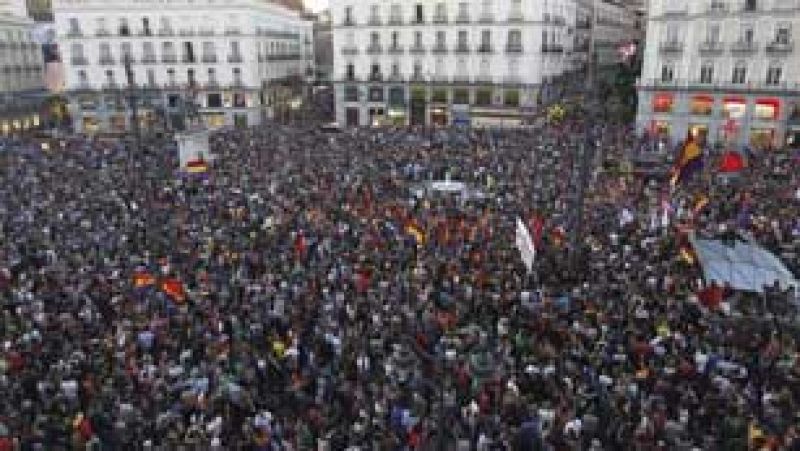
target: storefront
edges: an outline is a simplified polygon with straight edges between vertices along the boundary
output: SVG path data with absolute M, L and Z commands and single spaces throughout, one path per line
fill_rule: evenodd
M 449 110 L 447 106 L 435 106 L 430 109 L 431 124 L 440 127 L 444 127 L 448 125 L 449 121 Z
M 360 116 L 358 107 L 347 107 L 345 110 L 346 127 L 356 127 L 360 126 L 360 121 L 359 116 Z
M 109 118 L 110 127 L 110 131 L 114 133 L 124 133 L 127 129 L 127 122 L 126 118 L 124 114 L 112 114 Z
M 220 128 L 226 126 L 226 114 L 219 112 L 204 112 L 202 114 L 203 122 L 207 127 L 212 129 L 216 128 Z
M 389 88 L 389 97 L 387 106 L 386 121 L 389 125 L 398 126 L 405 126 L 407 123 L 407 106 L 405 88 L 397 86 Z
M 92 115 L 90 116 L 84 116 L 82 120 L 82 129 L 83 133 L 93 134 L 94 133 L 98 133 L 100 130 L 100 122 L 97 117 Z
M 749 144 L 756 149 L 772 149 L 775 145 L 776 132 L 774 128 L 770 127 L 751 127 Z
M 472 127 L 495 128 L 512 128 L 522 126 L 522 119 L 517 109 L 487 108 L 473 108 L 471 113 L 472 123 Z
M 425 87 L 416 86 L 411 88 L 411 100 L 410 104 L 411 116 L 411 125 L 416 126 L 426 126 L 427 100 L 427 95 Z
M 745 117 L 747 101 L 742 97 L 727 97 L 723 99 L 722 113 L 724 118 L 729 119 L 740 120 Z
M 654 113 L 672 113 L 674 109 L 674 95 L 670 93 L 658 93 L 653 98 L 652 108 Z
M 709 128 L 707 124 L 698 124 L 689 124 L 688 130 L 694 140 L 702 145 L 706 143 L 708 138 Z
M 652 120 L 650 124 L 649 130 L 650 134 L 657 137 L 669 139 L 671 135 L 671 125 L 669 121 L 656 120 Z
M 465 127 L 471 127 L 471 118 L 470 109 L 469 105 L 464 105 L 454 104 L 452 107 L 452 125 L 456 126 Z
M 760 98 L 756 100 L 755 106 L 754 119 L 761 121 L 773 121 L 778 119 L 780 115 L 780 100 L 775 98 Z
M 368 109 L 369 125 L 373 127 L 378 127 L 384 125 L 386 122 L 385 108 L 381 107 L 373 107 Z
M 691 98 L 690 102 L 690 106 L 689 110 L 692 115 L 701 116 L 708 116 L 712 115 L 713 111 L 714 104 L 714 100 L 712 96 L 704 95 L 696 95 Z

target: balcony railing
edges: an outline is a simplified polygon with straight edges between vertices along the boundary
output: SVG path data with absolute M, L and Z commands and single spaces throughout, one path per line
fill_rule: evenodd
M 470 53 L 471 51 L 469 47 L 465 44 L 459 44 L 461 45 L 457 45 L 454 49 L 454 53 L 459 54 L 463 54 Z
M 659 44 L 659 49 L 661 53 L 679 53 L 683 52 L 684 47 L 684 43 L 679 41 L 666 41 Z
M 369 46 L 368 46 L 365 52 L 369 55 L 374 55 L 381 54 L 382 52 L 382 46 L 380 45 L 373 44 Z
M 147 28 L 144 28 L 137 31 L 138 36 L 147 37 L 153 36 L 153 33 L 151 29 Z
M 507 44 L 506 47 L 506 53 L 513 53 L 517 54 L 519 53 L 523 53 L 523 48 L 521 44 Z
M 158 35 L 161 36 L 174 36 L 175 33 L 173 29 L 169 27 L 164 27 L 166 28 L 160 28 L 158 31 Z
M 637 86 L 641 88 L 652 88 L 657 89 L 663 87 L 688 88 L 695 87 L 701 87 L 706 90 L 731 91 L 758 91 L 781 92 L 787 91 L 792 92 L 800 89 L 800 83 L 784 82 L 773 84 L 762 82 L 733 83 L 728 81 L 709 83 L 702 83 L 697 79 L 692 80 L 684 79 L 674 79 L 670 81 L 666 81 L 659 79 L 641 79 L 637 81 Z
M 342 55 L 349 56 L 351 56 L 358 55 L 359 51 L 357 47 L 353 47 L 347 46 L 349 47 L 343 47 L 341 50 Z
M 436 44 L 430 51 L 434 54 L 444 54 L 448 53 L 448 48 L 444 45 L 440 45 Z
M 201 61 L 204 63 L 217 63 L 218 61 L 217 55 L 206 54 L 201 57 Z
M 700 43 L 699 48 L 700 53 L 707 54 L 715 54 L 722 53 L 724 50 L 722 43 L 718 41 L 706 41 Z
M 754 41 L 737 41 L 731 45 L 731 52 L 738 54 L 746 54 L 753 53 L 757 51 L 757 47 Z
M 470 16 L 467 14 L 459 14 L 456 18 L 455 20 L 456 24 L 466 24 L 471 22 Z
M 766 53 L 777 54 L 784 54 L 793 52 L 794 47 L 792 42 L 773 42 L 766 45 Z
M 228 36 L 237 36 L 242 34 L 242 32 L 241 28 L 235 27 L 230 27 L 225 29 L 225 35 Z
M 163 55 L 162 58 L 162 62 L 165 63 L 169 63 L 173 64 L 177 63 L 177 56 L 175 55 Z
M 66 34 L 67 37 L 80 37 L 84 36 L 82 30 L 73 28 L 74 29 L 69 29 Z
M 345 18 L 342 22 L 342 26 L 354 26 L 356 25 L 354 20 L 351 18 Z
M 456 83 L 470 83 L 471 81 L 471 77 L 467 74 L 455 74 L 453 77 L 453 82 Z
M 111 65 L 115 64 L 115 60 L 113 57 L 109 56 L 101 56 L 99 59 L 99 64 L 102 65 Z
M 476 83 L 485 84 L 489 84 L 493 83 L 493 79 L 492 75 L 488 74 L 479 74 L 475 77 L 475 81 Z
M 238 54 L 232 54 L 228 56 L 228 63 L 239 64 L 243 62 L 243 58 L 242 55 Z
M 410 81 L 415 82 L 424 82 L 426 81 L 424 75 L 421 73 L 412 73 L 409 79 Z
M 543 44 L 541 49 L 542 53 L 563 53 L 564 49 L 562 45 L 554 44 Z
M 688 9 L 685 5 L 683 6 L 679 6 L 673 7 L 666 9 L 663 13 L 663 18 L 675 18 L 684 17 L 688 15 Z
M 342 77 L 343 82 L 344 81 L 353 82 L 359 81 L 359 77 L 354 74 L 344 74 Z
M 179 35 L 183 37 L 194 36 L 195 33 L 193 29 L 182 29 L 180 30 L 179 31 Z
M 215 33 L 214 29 L 208 28 L 202 28 L 198 30 L 198 35 L 207 37 L 209 36 L 213 36 L 216 34 Z
M 481 23 L 493 23 L 495 20 L 494 15 L 490 13 L 484 13 L 479 16 L 478 22 Z
M 378 26 L 382 25 L 382 21 L 380 18 L 380 17 L 373 16 L 368 19 L 367 24 L 370 26 Z
M 120 85 L 116 82 L 114 81 L 109 81 L 111 82 L 106 82 L 102 84 L 102 89 L 107 90 L 115 90 L 119 89 Z
M 141 62 L 143 64 L 155 64 L 157 63 L 157 59 L 156 55 L 152 54 L 147 54 L 142 57 Z
M 524 16 L 522 12 L 520 11 L 509 12 L 508 20 L 509 23 L 515 23 L 524 22 Z
M 71 64 L 75 66 L 83 66 L 88 65 L 88 61 L 86 57 L 81 56 L 79 57 L 72 57 L 71 60 Z
M 379 82 L 383 81 L 383 77 L 382 73 L 371 73 L 368 78 L 369 81 L 374 82 Z
M 478 45 L 477 52 L 480 53 L 485 54 L 489 54 L 494 53 L 494 49 L 493 46 L 484 44 L 479 46 Z
M 398 16 L 391 16 L 388 20 L 388 25 L 396 26 L 398 25 L 402 25 L 403 23 L 402 17 Z
M 434 16 L 432 20 L 434 24 L 445 24 L 449 21 L 447 15 L 438 14 Z
M 191 64 L 195 64 L 197 62 L 197 58 L 193 55 L 183 55 L 182 60 L 183 63 Z
M 289 53 L 285 54 L 277 54 L 267 55 L 267 60 L 272 61 L 280 61 L 297 60 L 301 60 L 301 55 L 297 53 Z
M 553 23 L 556 25 L 565 25 L 565 20 L 563 17 L 559 16 L 553 18 Z
M 503 82 L 506 84 L 512 84 L 512 85 L 516 84 L 520 84 L 522 83 L 521 79 L 519 75 L 507 75 L 503 78 Z
M 591 20 L 587 19 L 585 20 L 580 20 L 576 22 L 576 29 L 589 30 L 592 28 L 592 24 Z
M 391 55 L 399 55 L 404 54 L 405 50 L 402 46 L 393 46 L 395 45 L 391 46 L 387 49 L 387 53 Z
M 426 48 L 420 45 L 414 45 L 409 49 L 409 53 L 412 54 L 425 54 L 426 52 Z

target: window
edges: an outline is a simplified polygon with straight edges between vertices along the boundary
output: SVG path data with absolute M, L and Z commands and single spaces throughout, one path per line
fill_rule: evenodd
M 706 41 L 710 43 L 716 43 L 720 41 L 720 25 L 717 23 L 709 23 L 707 29 L 706 37 Z
M 400 68 L 399 63 L 395 62 L 393 62 L 391 68 L 391 75 L 396 78 L 400 77 Z
M 99 50 L 100 59 L 103 60 L 108 60 L 112 58 L 110 44 L 105 42 L 104 43 L 100 43 Z
M 709 84 L 713 82 L 713 73 L 714 71 L 713 64 L 709 62 L 702 64 L 701 68 L 700 79 L 700 83 L 705 84 Z
M 690 110 L 691 114 L 696 115 L 711 115 L 713 111 L 713 107 L 714 101 L 712 97 L 703 95 L 697 95 L 692 97 L 690 106 Z
M 142 18 L 142 31 L 145 36 L 151 36 L 152 34 L 150 27 L 149 19 L 147 18 Z
M 392 4 L 390 7 L 390 21 L 394 23 L 398 23 L 401 22 L 401 15 L 402 13 L 400 4 Z
M 789 45 L 791 38 L 791 31 L 789 26 L 785 24 L 780 24 L 776 30 L 776 34 L 775 41 L 776 44 L 785 45 Z
M 384 100 L 384 92 L 383 88 L 379 87 L 370 87 L 368 96 L 370 102 L 383 102 Z
M 415 48 L 421 48 L 422 46 L 422 33 L 419 31 L 415 31 L 414 34 L 414 44 Z
M 163 42 L 162 45 L 162 53 L 165 58 L 174 58 L 175 54 L 175 51 L 174 46 L 172 42 Z
M 492 104 L 493 93 L 491 89 L 484 88 L 476 90 L 476 95 L 475 104 L 481 106 L 487 106 Z
M 746 63 L 742 61 L 736 63 L 733 70 L 732 77 L 732 84 L 744 84 L 746 81 L 746 74 L 747 70 L 746 67 Z
M 748 44 L 752 44 L 754 39 L 754 29 L 752 24 L 743 24 L 740 29 L 740 41 Z
M 672 64 L 666 64 L 662 66 L 661 77 L 661 81 L 664 82 L 668 83 L 673 81 L 674 79 L 674 69 Z
M 437 31 L 436 34 L 436 47 L 440 49 L 442 49 L 446 47 L 446 32 L 444 31 Z
M 119 35 L 122 36 L 129 36 L 131 35 L 129 26 L 126 18 L 121 18 L 119 22 Z
M 371 32 L 370 37 L 370 46 L 376 48 L 380 46 L 380 34 L 377 32 Z
M 377 81 L 381 79 L 381 71 L 380 64 L 372 64 L 371 67 L 370 72 L 370 76 L 371 80 L 373 80 Z
M 357 102 L 359 97 L 358 92 L 358 88 L 355 86 L 346 86 L 344 90 L 344 95 L 345 101 L 350 102 Z
M 167 71 L 168 80 L 170 84 L 175 84 L 176 82 L 176 80 L 175 69 L 171 68 L 170 67 Z
M 435 5 L 436 11 L 435 9 L 436 18 L 438 21 L 442 21 L 446 20 L 446 4 L 440 2 Z
M 194 63 L 195 61 L 195 55 L 193 49 L 193 43 L 189 41 L 183 42 L 184 52 L 183 59 L 184 57 L 184 62 L 190 63 Z
M 654 113 L 669 113 L 673 111 L 674 97 L 670 94 L 656 94 L 653 99 L 653 105 L 652 105 Z
M 491 51 L 491 46 L 492 48 L 491 41 L 492 39 L 490 30 L 482 30 L 481 35 L 481 41 L 480 50 L 486 52 Z
M 767 85 L 778 85 L 781 83 L 782 73 L 782 67 L 777 63 L 772 63 L 769 67 L 767 71 L 766 82 Z
M 517 29 L 513 29 L 508 31 L 508 40 L 507 44 L 509 48 L 521 48 L 522 42 L 521 31 Z
M 745 0 L 744 6 L 744 10 L 750 12 L 756 11 L 757 9 L 757 1 L 755 0 Z
M 207 106 L 210 108 L 221 108 L 222 106 L 222 97 L 220 93 L 209 93 L 207 96 Z
M 73 17 L 74 18 L 69 18 L 69 33 L 72 34 L 80 34 L 80 27 L 78 19 Z
M 467 20 L 469 16 L 469 3 L 467 2 L 459 2 L 458 7 L 459 13 L 458 11 L 459 19 L 460 20 Z
M 416 4 L 415 7 L 415 23 L 420 24 L 424 22 L 423 8 L 423 4 Z
M 380 19 L 380 5 L 376 4 L 374 4 L 370 6 L 370 21 L 374 23 L 379 21 Z
M 187 78 L 188 84 L 191 86 L 195 86 L 196 84 L 195 71 L 194 69 L 188 69 L 187 72 Z
M 230 51 L 232 55 L 240 55 L 240 46 L 238 41 L 231 41 L 230 44 Z
M 466 105 L 470 103 L 470 94 L 468 89 L 453 89 L 453 104 Z
M 351 62 L 346 65 L 346 79 L 351 80 L 355 79 L 355 71 L 354 66 Z
M 71 53 L 74 60 L 78 60 L 83 59 L 83 45 L 80 43 L 72 43 L 71 46 Z
M 105 74 L 106 80 L 106 85 L 111 86 L 115 85 L 115 80 L 114 71 L 112 70 L 106 70 Z
M 87 74 L 85 70 L 81 70 L 79 71 L 78 72 L 78 79 L 79 83 L 83 86 L 88 85 L 88 79 Z
M 466 49 L 468 46 L 468 32 L 465 30 L 459 30 L 458 33 L 458 47 L 461 49 Z
M 167 31 L 171 30 L 171 26 L 170 19 L 169 17 L 162 17 L 160 21 L 162 31 Z
M 144 41 L 142 47 L 142 49 L 143 57 L 147 59 L 154 59 L 155 57 L 155 53 L 154 46 L 153 42 L 148 41 Z
M 155 70 L 151 68 L 148 68 L 146 72 L 147 83 L 151 86 L 156 85 L 156 81 Z
M 344 23 L 347 25 L 351 25 L 354 23 L 353 18 L 353 11 L 352 6 L 346 6 L 344 10 Z
M 417 80 L 418 80 L 422 79 L 423 75 L 422 70 L 422 65 L 421 61 L 417 60 L 415 60 L 413 64 L 413 78 Z
M 674 42 L 679 42 L 679 29 L 677 24 L 671 23 L 667 25 L 666 41 L 671 43 Z
M 131 43 L 129 42 L 123 42 L 120 47 L 121 57 L 124 62 L 127 59 L 132 58 L 132 52 Z
M 399 46 L 399 34 L 396 30 L 391 33 L 391 44 L 392 48 L 398 48 Z
M 208 82 L 213 84 L 217 82 L 216 76 L 216 72 L 215 68 L 208 68 L 207 74 L 208 76 Z
M 508 107 L 519 107 L 520 97 L 519 90 L 513 89 L 508 89 L 504 91 L 504 105 Z

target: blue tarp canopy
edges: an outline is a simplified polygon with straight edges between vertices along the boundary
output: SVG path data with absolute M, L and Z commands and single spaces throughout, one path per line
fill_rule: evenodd
M 729 242 L 718 240 L 700 239 L 692 236 L 691 241 L 703 271 L 707 283 L 715 282 L 719 285 L 728 285 L 737 290 L 762 293 L 765 286 L 772 286 L 777 281 L 782 289 L 793 287 L 798 288 L 798 282 L 793 275 L 777 257 L 765 249 L 752 242 L 739 241 Z

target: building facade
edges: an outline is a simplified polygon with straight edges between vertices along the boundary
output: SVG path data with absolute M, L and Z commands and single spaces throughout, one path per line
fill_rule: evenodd
M 601 82 L 613 83 L 621 58 L 620 46 L 641 42 L 642 38 L 641 29 L 637 27 L 637 8 L 630 3 L 619 0 L 594 0 L 594 23 L 592 29 L 592 46 L 597 66 L 597 74 Z
M 0 135 L 8 135 L 38 127 L 40 123 L 39 115 L 44 95 L 43 60 L 40 46 L 34 42 L 32 34 L 33 22 L 26 17 L 0 13 Z
M 704 138 L 708 143 L 742 147 L 774 148 L 800 144 L 800 59 L 794 45 L 793 30 L 800 26 L 800 3 L 796 0 L 651 0 L 648 17 L 647 38 L 642 75 L 638 83 L 639 101 L 637 127 L 641 133 L 657 134 L 674 142 L 682 141 L 689 133 Z
M 557 82 L 573 67 L 571 55 L 574 40 L 572 36 L 575 9 L 573 0 L 436 0 L 398 1 L 332 0 L 335 99 L 337 120 L 341 125 L 358 126 L 383 124 L 406 125 L 435 125 L 514 126 L 530 121 L 544 103 L 560 95 Z
M 85 0 L 54 0 L 53 8 L 58 39 L 65 68 L 66 90 L 75 132 L 122 132 L 130 128 L 129 98 L 132 94 L 138 101 L 140 126 L 146 129 L 182 129 L 186 117 L 198 115 L 208 127 L 255 125 L 273 113 L 277 85 L 289 79 L 303 80 L 314 68 L 312 24 L 302 19 L 299 13 L 277 4 L 259 0 Z

